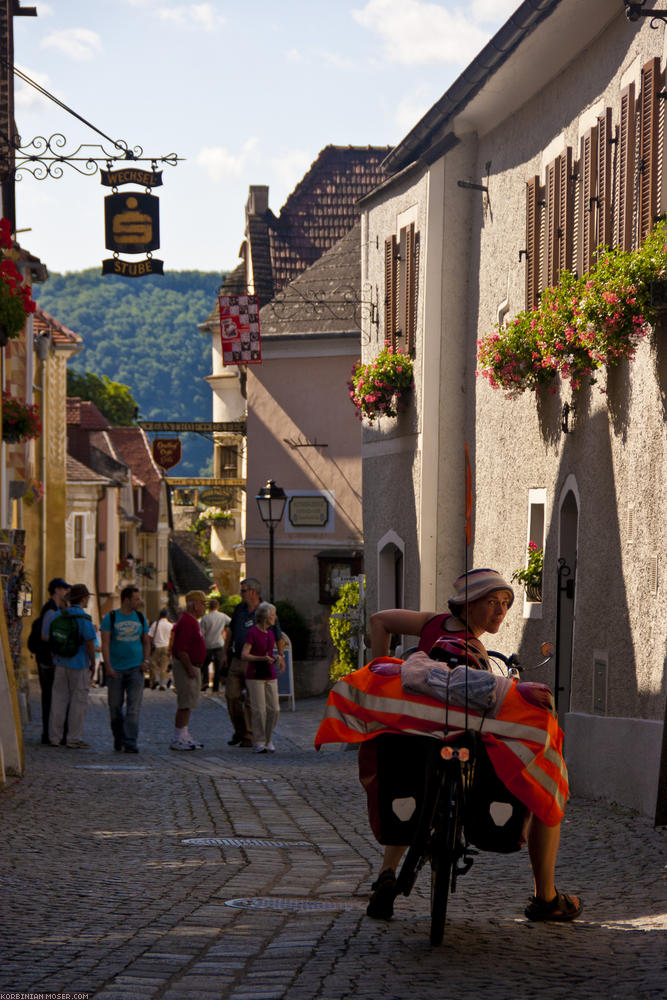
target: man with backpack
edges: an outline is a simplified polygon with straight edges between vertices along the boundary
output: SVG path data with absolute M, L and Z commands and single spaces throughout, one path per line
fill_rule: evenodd
M 63 578 L 53 578 L 48 585 L 49 598 L 44 604 L 39 615 L 33 622 L 27 643 L 28 649 L 35 657 L 37 664 L 41 691 L 42 729 L 41 744 L 50 745 L 49 725 L 55 669 L 48 642 L 48 631 L 44 634 L 44 618 L 49 611 L 55 612 L 67 607 L 67 598 L 71 587 Z
M 95 629 L 91 618 L 84 610 L 88 604 L 90 594 L 85 584 L 76 584 L 70 589 L 69 598 L 70 606 L 56 611 L 50 610 L 44 616 L 44 631 L 48 631 L 48 642 L 55 666 L 49 727 L 50 746 L 59 746 L 63 738 L 65 722 L 68 719 L 67 747 L 74 749 L 87 749 L 90 745 L 81 739 L 88 702 L 88 692 L 95 665 Z
M 121 607 L 106 614 L 101 623 L 102 655 L 105 667 L 111 725 L 115 751 L 138 753 L 137 741 L 139 725 L 139 714 L 144 686 L 144 668 L 149 667 L 150 645 L 149 629 L 145 616 L 138 609 L 142 601 L 137 587 L 130 585 L 121 590 Z

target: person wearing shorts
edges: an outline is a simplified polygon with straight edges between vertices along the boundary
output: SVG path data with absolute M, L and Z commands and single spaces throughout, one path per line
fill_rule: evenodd
M 186 596 L 186 610 L 173 628 L 172 655 L 172 666 L 173 680 L 177 698 L 177 709 L 175 717 L 175 733 L 169 748 L 177 751 L 194 750 L 203 746 L 192 739 L 189 730 L 190 713 L 198 706 L 201 689 L 201 668 L 206 658 L 206 644 L 199 626 L 199 620 L 206 612 L 206 596 L 203 591 L 190 591 Z

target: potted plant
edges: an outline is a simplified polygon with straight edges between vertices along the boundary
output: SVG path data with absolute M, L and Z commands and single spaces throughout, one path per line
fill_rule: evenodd
M 40 419 L 39 410 L 36 404 L 27 404 L 15 398 L 8 391 L 2 390 L 2 439 L 7 443 L 16 443 L 29 438 L 36 438 L 41 434 L 42 428 Z
M 540 603 L 542 598 L 543 554 L 543 549 L 531 541 L 528 546 L 528 558 L 526 567 L 515 571 L 512 575 L 511 580 L 521 582 L 525 587 L 527 599 L 531 602 Z
M 386 345 L 374 360 L 365 365 L 359 361 L 354 365 L 348 385 L 350 397 L 360 420 L 366 418 L 370 424 L 381 417 L 396 417 L 400 408 L 404 405 L 404 398 L 413 386 L 413 363 L 411 358 L 399 349 L 393 349 L 390 345 Z
M 12 260 L 7 256 L 6 251 L 12 250 L 11 227 L 7 219 L 3 218 L 0 221 L 0 345 L 4 346 L 8 339 L 17 337 L 23 328 L 27 315 L 34 312 L 36 305 L 32 298 L 30 287 L 24 283 L 23 277 Z

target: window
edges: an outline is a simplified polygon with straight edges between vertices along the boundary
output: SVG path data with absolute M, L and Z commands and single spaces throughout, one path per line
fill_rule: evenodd
M 546 489 L 530 489 L 528 499 L 528 533 L 525 552 L 524 566 L 527 562 L 528 554 L 528 546 L 532 543 L 544 551 L 545 539 L 546 515 Z M 524 588 L 524 618 L 542 618 L 542 607 L 541 596 L 533 592 L 529 593 Z
M 73 554 L 74 558 L 79 559 L 85 558 L 85 537 L 84 533 L 85 525 L 85 515 L 81 514 L 75 514 L 73 518 Z
M 400 347 L 408 354 L 413 354 L 416 346 L 418 273 L 419 269 L 419 234 L 415 229 L 415 223 L 400 228 L 398 240 L 394 234 L 385 241 L 385 339 L 393 348 Z
M 220 451 L 221 473 L 221 478 L 237 478 L 238 474 L 238 449 L 234 446 L 221 446 Z

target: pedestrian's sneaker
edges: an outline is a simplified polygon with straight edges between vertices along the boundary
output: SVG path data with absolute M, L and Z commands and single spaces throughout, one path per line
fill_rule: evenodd
M 173 739 L 170 745 L 170 749 L 179 751 L 183 751 L 196 750 L 195 745 L 191 742 L 186 740 L 178 739 Z
M 265 745 L 263 744 L 258 744 L 253 747 L 255 753 L 262 754 L 267 753 L 267 749 Z
M 71 749 L 90 749 L 90 744 L 82 740 L 75 740 L 73 741 L 68 741 L 66 745 Z
M 204 748 L 204 744 L 195 740 L 191 737 L 188 737 L 187 743 L 188 741 L 194 749 L 200 749 Z
M 274 753 L 276 749 L 274 744 L 271 740 L 266 746 L 266 750 L 271 753 Z
M 394 871 L 386 868 L 372 886 L 373 892 L 366 911 L 367 915 L 375 919 L 390 920 L 393 915 L 393 906 L 396 895 L 396 880 Z

